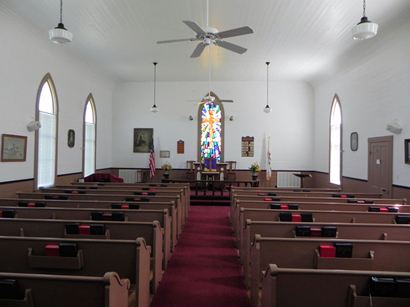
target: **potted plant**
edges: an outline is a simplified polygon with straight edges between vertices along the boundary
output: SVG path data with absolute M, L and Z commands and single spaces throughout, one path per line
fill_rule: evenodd
M 168 179 L 169 177 L 169 172 L 172 168 L 172 166 L 169 162 L 165 162 L 162 166 L 162 168 L 164 171 L 163 175 L 165 179 Z
M 260 172 L 260 167 L 258 163 L 257 162 L 253 162 L 255 163 L 252 163 L 249 169 L 252 171 L 252 180 L 257 180 L 258 174 L 259 170 Z

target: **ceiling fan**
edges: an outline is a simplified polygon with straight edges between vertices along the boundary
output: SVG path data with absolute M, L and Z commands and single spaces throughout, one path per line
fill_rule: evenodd
M 198 100 L 189 100 L 198 104 L 208 103 L 212 103 L 214 102 L 216 98 L 209 92 L 198 102 Z M 235 102 L 231 99 L 219 99 L 220 102 L 228 103 L 232 103 Z
M 212 69 L 211 60 L 211 45 L 208 49 L 208 91 L 206 95 L 198 102 L 198 100 L 191 100 L 189 101 L 195 102 L 200 105 L 201 104 L 213 104 L 214 100 L 215 102 L 216 97 L 212 95 L 211 88 L 211 67 Z M 219 99 L 220 102 L 231 103 L 235 102 L 234 101 L 230 99 Z
M 223 40 L 223 39 L 241 35 L 252 34 L 253 30 L 248 26 L 241 27 L 233 29 L 220 32 L 215 28 L 209 26 L 209 0 L 207 0 L 206 25 L 205 29 L 203 29 L 196 23 L 192 21 L 183 21 L 187 26 L 193 30 L 196 34 L 195 38 L 177 39 L 169 40 L 157 41 L 158 44 L 170 43 L 188 41 L 199 41 L 199 43 L 191 55 L 191 58 L 199 57 L 202 53 L 206 46 L 215 45 L 240 54 L 246 53 L 247 49 L 240 46 Z

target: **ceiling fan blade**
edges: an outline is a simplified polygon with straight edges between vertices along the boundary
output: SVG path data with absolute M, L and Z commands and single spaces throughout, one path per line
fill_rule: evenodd
M 179 39 L 167 40 L 157 41 L 157 44 L 170 43 L 178 42 L 189 41 L 194 41 L 199 39 L 195 38 L 188 38 L 186 39 Z
M 206 34 L 204 30 L 198 25 L 195 22 L 191 21 L 183 21 L 183 23 L 184 23 L 196 33 L 199 35 L 203 35 Z
M 238 28 L 220 32 L 217 34 L 218 37 L 222 39 L 230 37 L 238 36 L 242 35 L 251 34 L 253 33 L 253 31 L 250 27 L 246 26 Z
M 234 101 L 232 100 L 227 100 L 224 99 L 220 100 L 221 102 L 230 103 L 234 103 Z
M 191 55 L 191 58 L 195 58 L 200 56 L 205 48 L 206 46 L 203 42 L 199 43 Z
M 242 54 L 246 52 L 247 50 L 247 49 L 235 44 L 224 41 L 218 40 L 214 43 L 217 45 L 221 47 L 237 53 Z

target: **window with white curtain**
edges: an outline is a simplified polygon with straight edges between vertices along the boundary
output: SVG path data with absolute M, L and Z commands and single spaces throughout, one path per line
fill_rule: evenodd
M 37 188 L 44 187 L 54 186 L 56 174 L 56 165 L 57 159 L 56 155 L 57 133 L 57 102 L 54 85 L 50 75 L 46 75 L 40 85 L 37 104 L 36 116 L 41 124 L 41 128 L 36 132 L 37 144 L 37 161 L 36 184 Z
M 84 144 L 83 153 L 84 177 L 94 173 L 96 168 L 96 111 L 94 102 L 91 93 L 87 99 L 84 116 Z
M 342 118 L 341 107 L 340 102 L 337 96 L 335 96 L 332 104 L 330 120 L 330 172 L 330 182 L 334 184 L 340 185 L 341 183 L 342 147 Z

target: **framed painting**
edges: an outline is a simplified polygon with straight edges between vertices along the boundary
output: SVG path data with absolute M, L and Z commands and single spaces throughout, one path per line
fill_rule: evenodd
M 404 140 L 405 148 L 405 162 L 406 164 L 410 164 L 410 139 L 406 139 Z
M 133 150 L 133 152 L 138 153 L 149 153 L 151 148 L 153 147 L 153 128 L 134 128 Z
M 22 162 L 26 161 L 27 139 L 27 137 L 25 136 L 6 134 L 2 134 L 2 141 L 1 162 Z

